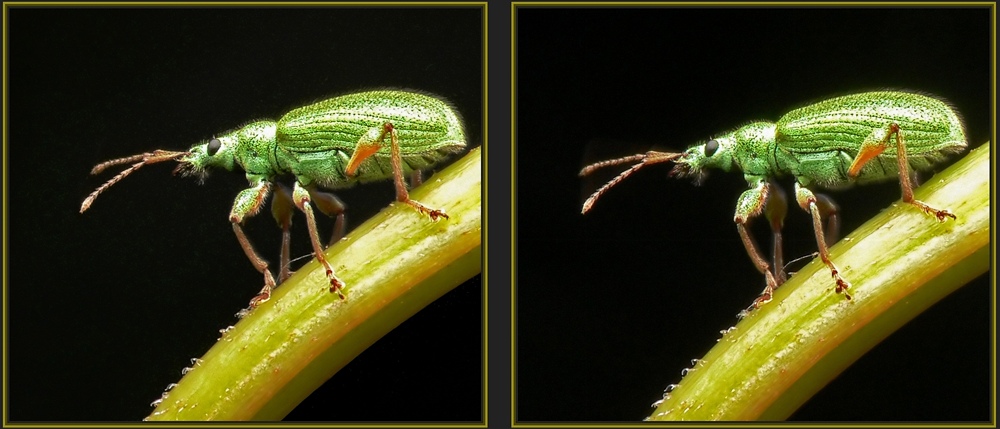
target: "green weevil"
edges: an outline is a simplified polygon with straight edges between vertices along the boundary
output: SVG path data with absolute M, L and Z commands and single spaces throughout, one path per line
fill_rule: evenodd
M 940 221 L 957 216 L 947 210 L 939 210 L 913 198 L 912 171 L 927 170 L 950 154 L 963 151 L 967 146 L 962 123 L 955 110 L 940 99 L 919 93 L 896 91 L 875 91 L 842 96 L 825 100 L 791 111 L 775 122 L 757 121 L 693 146 L 681 153 L 652 152 L 595 163 L 584 168 L 579 174 L 584 177 L 598 168 L 636 162 L 632 167 L 618 175 L 596 191 L 583 204 L 582 213 L 588 212 L 600 196 L 613 186 L 644 166 L 674 161 L 670 176 L 692 177 L 697 185 L 704 180 L 708 169 L 740 170 L 751 187 L 738 198 L 734 219 L 739 234 L 754 265 L 766 278 L 766 288 L 753 304 L 754 309 L 771 300 L 772 294 L 784 279 L 780 253 L 780 232 L 786 208 L 783 195 L 772 179 L 791 175 L 795 180 L 795 199 L 811 216 L 820 257 L 836 281 L 836 291 L 851 299 L 849 282 L 843 278 L 829 256 L 827 242 L 832 240 L 838 225 L 839 208 L 827 197 L 813 192 L 812 188 L 839 189 L 898 178 L 902 192 L 902 200 L 934 216 Z M 770 220 L 775 242 L 773 272 L 747 231 L 748 221 L 762 213 Z M 824 233 L 823 222 L 829 222 Z
M 256 215 L 273 189 L 272 213 L 283 230 L 279 281 L 284 281 L 290 274 L 288 267 L 289 229 L 294 206 L 305 213 L 315 257 L 324 265 L 331 289 L 344 299 L 344 282 L 337 277 L 324 255 L 310 201 L 327 216 L 336 217 L 334 240 L 342 233 L 345 207 L 336 196 L 318 189 L 342 189 L 359 183 L 394 179 L 397 200 L 436 220 L 449 217 L 443 211 L 430 208 L 409 198 L 403 175 L 417 174 L 464 150 L 466 145 L 462 121 L 452 106 L 438 97 L 414 91 L 378 90 L 343 95 L 292 110 L 277 120 L 259 120 L 192 146 L 188 151 L 170 151 L 160 150 L 103 162 L 94 167 L 90 174 L 99 174 L 108 167 L 125 164 L 132 165 L 99 187 L 83 201 L 80 212 L 86 211 L 98 195 L 144 165 L 174 160 L 179 163 L 173 172 L 204 179 L 209 168 L 221 168 L 232 171 L 237 165 L 244 170 L 250 185 L 235 198 L 229 217 L 238 241 L 253 265 L 264 277 L 264 287 L 250 302 L 251 309 L 268 300 L 277 283 L 266 262 L 254 249 L 241 226 L 245 219 Z M 291 192 L 275 181 L 283 176 L 294 176 L 295 182 Z

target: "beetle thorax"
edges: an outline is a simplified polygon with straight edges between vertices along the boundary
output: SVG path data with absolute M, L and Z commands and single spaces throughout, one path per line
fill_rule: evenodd
M 731 134 L 732 142 L 732 154 L 733 162 L 746 174 L 761 176 L 770 176 L 776 167 L 774 157 L 776 124 L 771 122 L 753 122 L 737 129 Z
M 277 163 L 274 159 L 275 153 L 277 124 L 273 121 L 257 121 L 244 126 L 235 132 L 235 146 L 233 154 L 236 162 L 249 174 L 265 176 L 272 176 L 282 173 L 274 170 Z

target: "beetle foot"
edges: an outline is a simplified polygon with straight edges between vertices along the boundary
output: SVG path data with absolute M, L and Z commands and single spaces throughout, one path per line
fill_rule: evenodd
M 763 305 L 771 301 L 772 297 L 770 291 L 765 291 L 762 295 L 755 299 L 752 305 L 752 309 L 759 309 Z
M 431 217 L 432 220 L 437 221 L 439 217 L 441 218 L 448 219 L 449 217 L 444 211 L 440 210 L 432 210 L 426 213 L 426 214 Z
M 852 295 L 847 291 L 851 286 L 849 282 L 840 277 L 836 271 L 833 271 L 833 277 L 836 279 L 837 285 L 835 292 L 839 294 L 844 293 L 846 299 L 851 300 L 853 299 Z
M 343 291 L 345 285 L 342 280 L 341 280 L 334 275 L 332 270 L 328 269 L 326 271 L 327 276 L 330 280 L 330 287 L 329 289 L 330 293 L 337 293 L 341 300 L 346 300 L 346 296 Z
M 270 299 L 272 287 L 266 284 L 262 289 L 250 302 L 250 308 L 252 309 L 257 307 Z
M 759 309 L 763 305 L 771 301 L 773 293 L 777 286 L 773 286 L 769 282 L 765 287 L 760 296 L 754 300 L 752 306 L 747 310 L 754 309 Z M 771 276 L 768 276 L 769 281 Z
M 948 217 L 953 218 L 951 219 L 956 220 L 957 218 L 956 216 L 947 210 L 939 210 L 934 213 L 935 217 L 936 215 L 937 220 L 942 222 L 946 220 L 945 218 Z
M 953 219 L 957 219 L 956 215 L 947 210 L 942 210 L 936 209 L 920 201 L 915 200 L 911 202 L 914 206 L 915 205 L 928 214 L 934 215 L 940 223 L 941 222 L 945 221 L 948 216 Z
M 343 292 L 340 286 L 331 286 L 330 289 L 330 293 L 337 293 L 341 301 L 346 300 L 346 296 Z
M 442 210 L 432 209 L 416 201 L 410 200 L 405 202 L 419 212 L 428 216 L 433 220 L 436 221 L 440 218 L 449 219 L 449 216 Z

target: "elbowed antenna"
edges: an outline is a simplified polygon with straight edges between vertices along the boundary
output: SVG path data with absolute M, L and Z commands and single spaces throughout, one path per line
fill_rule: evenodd
M 87 210 L 99 194 L 144 165 L 173 160 L 191 154 L 187 151 L 181 152 L 173 151 L 155 150 L 155 151 L 112 160 L 107 161 L 99 164 L 94 167 L 91 172 L 92 175 L 99 174 L 109 167 L 140 161 L 115 176 L 91 193 L 82 203 L 80 213 L 82 213 Z
M 639 154 L 616 159 L 608 160 L 595 163 L 584 167 L 578 175 L 585 176 L 600 168 L 634 162 L 638 161 L 639 163 L 631 167 L 608 182 L 592 194 L 585 202 L 582 209 L 582 214 L 587 213 L 592 207 L 598 198 L 610 188 L 620 182 L 643 166 L 672 161 L 684 155 L 684 153 L 674 153 L 650 151 L 643 154 Z

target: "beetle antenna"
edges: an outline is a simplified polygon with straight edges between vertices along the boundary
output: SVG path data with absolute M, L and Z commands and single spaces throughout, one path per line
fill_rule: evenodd
M 123 164 L 130 163 L 140 160 L 148 154 L 141 154 L 107 161 L 106 161 L 95 166 L 90 173 L 91 175 L 95 175 L 99 174 L 109 167 Z
M 587 199 L 583 205 L 582 212 L 584 214 L 588 212 L 599 197 L 612 187 L 623 180 L 630 175 L 644 166 L 665 162 L 672 161 L 683 155 L 685 153 L 674 153 L 651 151 L 644 154 L 639 154 L 616 159 L 603 161 L 586 166 L 580 172 L 579 176 L 585 176 L 600 168 L 632 162 L 640 161 L 608 182 L 596 191 Z
M 92 169 L 91 174 L 99 174 L 109 167 L 119 165 L 135 162 L 132 166 L 124 170 L 99 187 L 86 198 L 82 203 L 80 213 L 86 211 L 97 197 L 108 188 L 143 166 L 149 164 L 173 160 L 189 154 L 191 152 L 179 152 L 171 151 L 157 150 L 155 151 L 131 156 L 107 161 L 97 165 Z
M 585 176 L 590 174 L 596 170 L 604 167 L 618 165 L 638 161 L 642 161 L 646 156 L 646 154 L 639 154 L 616 159 L 602 161 L 586 166 L 580 171 L 579 176 Z

